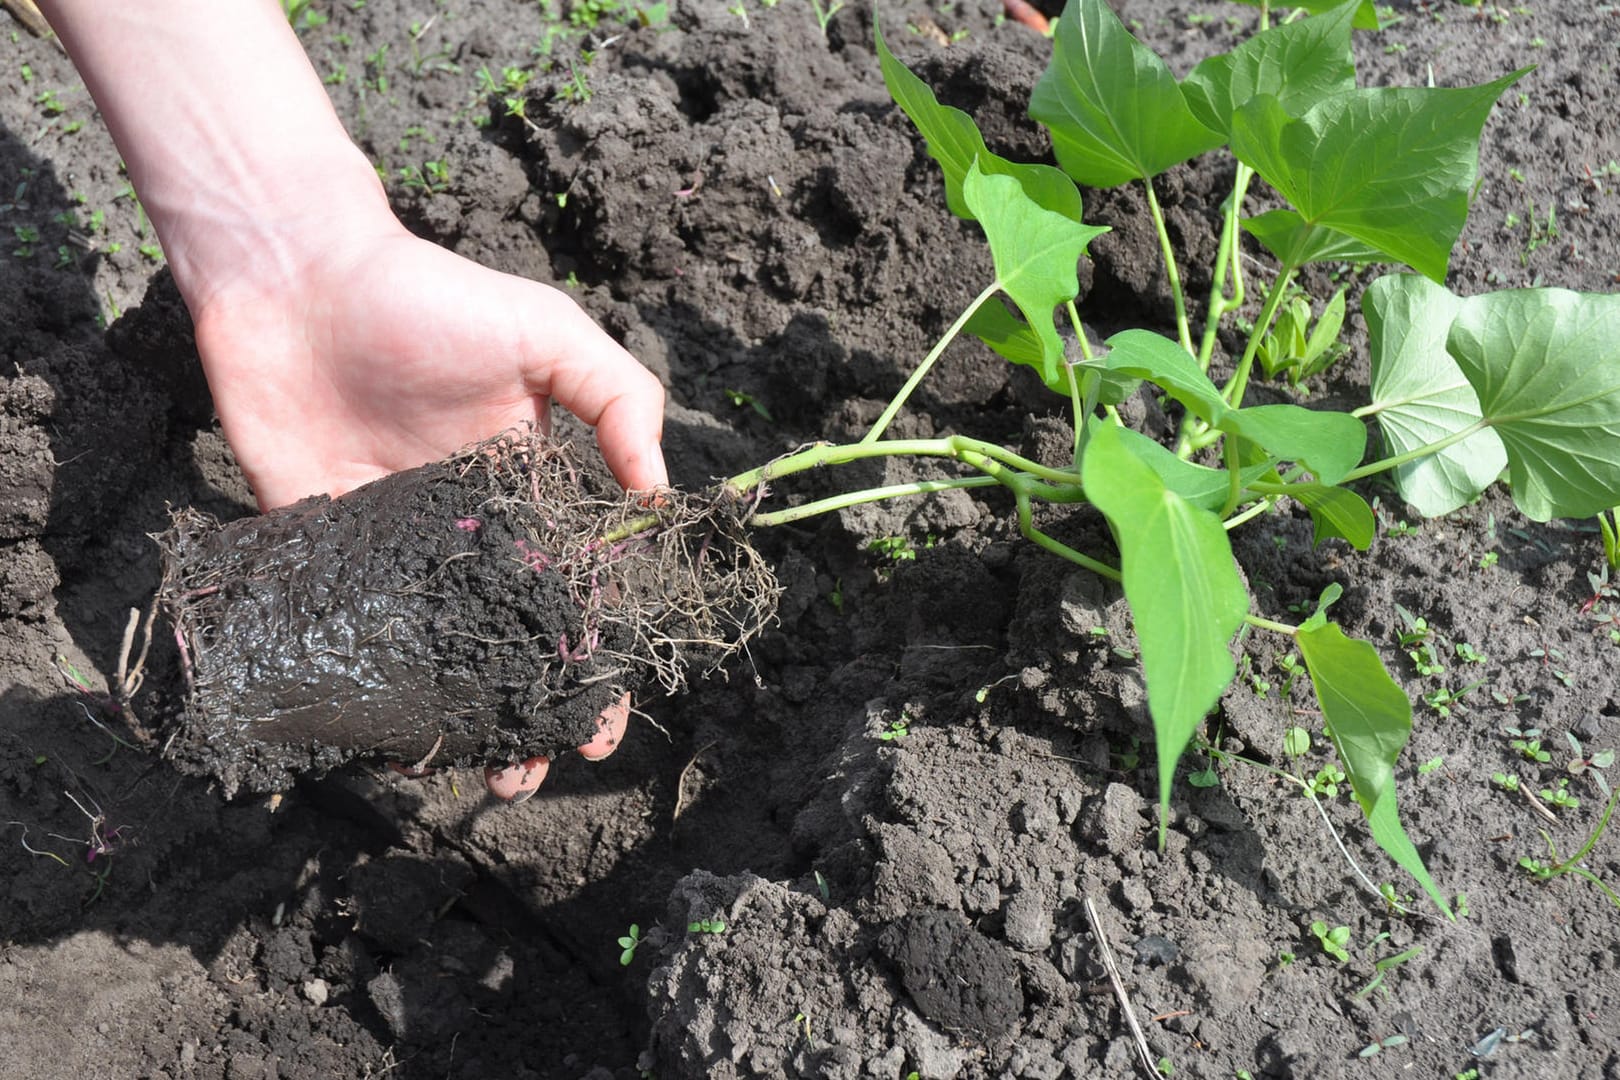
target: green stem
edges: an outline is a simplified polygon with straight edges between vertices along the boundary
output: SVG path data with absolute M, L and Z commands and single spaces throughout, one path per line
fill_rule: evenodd
M 1275 504 L 1275 498 L 1269 497 L 1258 501 L 1240 513 L 1228 518 L 1222 522 L 1224 530 L 1230 531 L 1266 512 Z
M 1031 502 L 1027 495 L 1019 494 L 1017 502 L 1020 530 L 1025 537 L 1050 552 L 1077 564 L 1115 582 L 1122 582 L 1122 576 L 1120 571 L 1071 548 L 1033 526 Z
M 1347 474 L 1340 483 L 1347 483 L 1391 469 L 1439 452 L 1466 439 L 1491 425 L 1488 419 L 1481 420 L 1436 442 L 1358 468 Z
M 1207 314 L 1202 338 L 1197 356 L 1201 368 L 1207 372 L 1211 362 L 1221 320 L 1230 312 L 1241 308 L 1245 299 L 1244 278 L 1240 267 L 1239 221 L 1242 204 L 1246 196 L 1246 190 L 1254 174 L 1252 169 L 1240 162 L 1237 167 L 1232 191 L 1224 208 L 1222 230 L 1215 262 Z M 1228 271 L 1232 275 L 1232 289 L 1230 293 L 1225 292 Z
M 1177 325 L 1178 338 L 1184 350 L 1190 355 L 1194 355 L 1187 315 L 1183 290 L 1173 248 L 1151 178 L 1143 178 L 1149 210 L 1157 233 L 1172 295 Z
M 1252 614 L 1246 614 L 1244 618 L 1245 622 L 1256 627 L 1269 630 L 1289 636 L 1294 636 L 1297 632 L 1297 627 L 1263 618 Z
M 965 454 L 976 454 L 1055 485 L 1079 487 L 1079 474 L 1045 466 L 991 443 L 957 435 L 932 439 L 888 440 L 879 443 L 831 444 L 816 444 L 735 476 L 725 482 L 727 486 L 739 492 L 748 492 L 761 484 L 821 466 L 845 464 L 858 460 L 891 456 L 920 456 L 945 457 L 966 461 Z
M 750 519 L 751 524 L 759 526 L 773 526 L 785 524 L 852 506 L 894 498 L 946 490 L 1000 485 L 1002 481 L 993 476 L 984 475 L 938 480 L 923 481 L 862 490 L 831 497 L 776 511 L 757 514 Z
M 1234 375 L 1222 392 L 1229 405 L 1241 407 L 1247 383 L 1260 343 L 1267 332 L 1297 267 L 1285 263 L 1267 295 Z
M 947 330 L 919 365 L 883 412 L 862 441 L 871 444 L 880 438 L 916 387 L 977 310 L 1000 289 L 999 280 L 986 287 L 970 304 Z

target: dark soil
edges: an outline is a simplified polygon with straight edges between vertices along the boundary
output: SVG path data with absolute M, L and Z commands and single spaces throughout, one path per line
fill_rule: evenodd
M 1404 916 L 1359 883 L 1311 805 L 1259 770 L 1224 770 L 1212 789 L 1177 782 L 1167 848 L 1155 847 L 1150 732 L 1124 604 L 1115 590 L 1020 541 L 1007 497 L 964 493 L 852 510 L 757 536 L 784 584 L 780 624 L 719 675 L 639 704 L 649 717 L 604 764 L 560 761 L 541 796 L 515 809 L 487 803 L 475 772 L 450 769 L 418 782 L 360 763 L 300 783 L 278 800 L 238 796 L 144 751 L 100 711 L 130 610 L 151 603 L 170 506 L 241 519 L 251 500 L 210 415 L 186 321 L 79 81 L 55 47 L 18 31 L 0 75 L 0 361 L 0 808 L 7 873 L 0 905 L 0 1075 L 8 1077 L 995 1077 L 1129 1076 L 1132 1046 L 1081 906 L 1093 898 L 1151 1046 L 1183 1075 L 1605 1077 L 1620 1073 L 1620 913 L 1586 880 L 1532 881 L 1518 859 L 1575 850 L 1596 824 L 1602 797 L 1590 773 L 1569 778 L 1580 803 L 1548 827 L 1491 775 L 1552 789 L 1579 739 L 1589 754 L 1620 742 L 1615 602 L 1588 603 L 1602 554 L 1590 523 L 1528 523 L 1499 492 L 1448 518 L 1421 522 L 1379 487 L 1381 537 L 1368 554 L 1312 543 L 1309 517 L 1285 510 L 1234 538 L 1262 614 L 1284 620 L 1336 580 L 1345 630 L 1376 642 L 1419 713 L 1398 777 L 1407 827 L 1447 895 L 1466 894 L 1467 917 Z M 492 97 L 476 73 L 536 65 L 548 33 L 533 5 L 320 4 L 329 21 L 302 34 L 355 138 L 388 174 L 399 212 L 420 233 L 495 267 L 563 284 L 670 387 L 666 448 L 678 482 L 694 489 L 808 440 L 856 436 L 989 273 L 979 236 L 945 211 L 936 169 L 881 87 L 865 9 L 842 9 L 821 33 L 807 5 L 681 3 L 670 27 L 599 26 L 570 101 L 567 64 Z M 1474 83 L 1536 61 L 1486 127 L 1480 190 L 1449 281 L 1460 294 L 1539 282 L 1609 292 L 1620 272 L 1619 14 L 1566 0 L 1514 8 L 1400 2 L 1392 29 L 1358 38 L 1363 83 Z M 1046 147 L 1021 110 L 1050 46 L 974 4 L 884 9 L 890 44 L 951 103 L 973 111 L 998 153 L 1041 160 Z M 1029 374 L 960 344 L 896 426 L 906 436 L 962 431 L 1039 453 L 1063 445 L 1062 406 Z M 1082 309 L 1103 330 L 1165 323 L 1168 298 L 1139 192 L 1088 192 L 1088 216 L 1115 228 L 1097 243 Z M 1218 729 L 1278 764 L 1286 725 L 1320 728 L 1276 641 L 1248 637 Z M 1254 23 L 1249 7 L 1125 2 L 1121 14 L 1182 73 Z M 1209 253 L 1228 175 L 1212 160 L 1178 168 L 1159 185 L 1172 232 L 1190 254 Z M 1343 793 L 1326 810 L 1360 866 L 1404 896 L 1417 890 L 1381 856 Z M 151 716 L 172 715 L 185 690 L 177 659 L 159 643 L 141 700 Z M 783 498 L 920 475 L 898 462 L 803 478 Z M 1308 403 L 1359 405 L 1366 335 L 1352 317 L 1352 356 Z M 1422 676 L 1396 640 L 1401 607 L 1432 625 L 1443 672 Z M 1103 550 L 1096 519 L 1054 512 L 1045 524 L 1068 542 Z M 1351 961 L 1329 959 L 1308 927 L 1349 926 Z M 1605 835 L 1585 865 L 1620 883 L 1620 839 Z M 1540 729 L 1546 764 L 1510 749 L 1508 727 Z M 445 161 L 449 187 L 430 192 L 400 170 Z M 1420 947 L 1368 993 L 1378 960 Z M 627 966 L 616 941 L 635 922 L 643 939 Z M 1444 712 L 1424 700 L 1483 681 Z M 1363 1062 L 1360 1049 L 1399 1034 L 1408 1039 Z
M 580 468 L 570 447 L 533 432 L 511 432 L 446 460 L 382 478 L 335 500 L 323 495 L 223 525 L 210 516 L 185 510 L 159 542 L 166 556 L 159 607 L 173 625 L 187 692 L 183 717 L 140 735 L 185 769 L 219 779 L 224 794 L 285 790 L 300 775 L 317 776 L 360 756 L 423 768 L 552 757 L 589 741 L 598 715 L 630 689 L 653 683 L 677 690 L 690 666 L 713 672 L 772 618 L 776 584 L 741 534 L 740 508 L 668 494 L 652 509 Z

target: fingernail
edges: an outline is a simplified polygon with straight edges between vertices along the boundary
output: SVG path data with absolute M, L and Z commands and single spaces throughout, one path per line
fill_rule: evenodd
M 516 806 L 526 802 L 535 794 L 538 788 L 527 788 L 518 790 L 507 802 L 507 806 Z

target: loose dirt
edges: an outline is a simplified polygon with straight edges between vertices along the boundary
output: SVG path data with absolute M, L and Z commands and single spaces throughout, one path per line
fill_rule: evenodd
M 1595 824 L 1602 797 L 1591 775 L 1569 776 L 1570 734 L 1591 753 L 1620 743 L 1615 601 L 1590 602 L 1602 554 L 1590 523 L 1531 524 L 1498 492 L 1447 518 L 1422 522 L 1376 485 L 1381 537 L 1366 555 L 1312 541 L 1303 511 L 1258 519 L 1234 538 L 1262 615 L 1286 620 L 1336 580 L 1345 629 L 1374 641 L 1418 707 L 1399 777 L 1407 826 L 1446 894 L 1466 897 L 1467 916 L 1403 915 L 1356 879 L 1312 805 L 1260 770 L 1222 770 L 1218 787 L 1177 784 L 1167 847 L 1155 847 L 1151 740 L 1124 602 L 1116 591 L 1019 541 L 1010 499 L 975 492 L 854 510 L 755 536 L 782 581 L 780 623 L 717 674 L 670 696 L 647 692 L 623 749 L 603 764 L 559 760 L 540 796 L 515 809 L 487 803 L 474 769 L 412 781 L 360 762 L 300 781 L 273 804 L 124 745 L 129 733 L 100 712 L 128 616 L 157 592 L 169 507 L 190 507 L 239 529 L 252 504 L 211 416 L 184 314 L 77 77 L 57 51 L 19 28 L 0 71 L 0 367 L 0 806 L 7 882 L 0 897 L 0 1077 L 1057 1077 L 1131 1074 L 1134 1052 L 1082 907 L 1092 897 L 1152 1049 L 1187 1077 L 1372 1075 L 1604 1078 L 1620 1071 L 1620 914 L 1589 881 L 1533 882 L 1518 860 L 1577 848 Z M 669 386 L 666 450 L 677 481 L 692 490 L 810 440 L 855 438 L 990 272 L 979 236 L 945 211 L 936 169 L 880 84 L 867 8 L 840 9 L 822 33 L 807 4 L 680 3 L 667 26 L 605 18 L 569 49 L 532 5 L 320 4 L 327 21 L 301 34 L 353 136 L 387 174 L 397 209 L 419 233 L 495 267 L 564 285 Z M 1535 61 L 1486 127 L 1479 192 L 1448 283 L 1461 294 L 1538 283 L 1612 292 L 1620 270 L 1619 14 L 1560 1 L 1517 8 L 1398 2 L 1392 28 L 1356 39 L 1363 83 L 1474 83 Z M 883 8 L 890 45 L 949 102 L 975 114 L 997 153 L 1042 161 L 1047 149 L 1022 110 L 1050 44 L 975 3 Z M 1062 445 L 1061 406 L 1030 376 L 962 343 L 896 426 L 901 435 L 971 432 L 1038 454 Z M 1106 224 L 1080 307 L 1100 332 L 1166 322 L 1167 296 L 1140 193 L 1087 192 L 1088 217 Z M 1218 731 L 1279 765 L 1285 727 L 1320 728 L 1277 643 L 1246 638 Z M 1124 2 L 1120 14 L 1182 74 L 1255 22 L 1247 6 Z M 1229 175 L 1198 161 L 1163 178 L 1159 195 L 1183 251 L 1208 254 Z M 1381 857 L 1343 793 L 1325 807 L 1350 856 L 1400 898 L 1417 890 Z M 177 716 L 186 687 L 178 656 L 160 639 L 142 697 L 143 716 Z M 1566 777 L 1581 803 L 1549 825 L 1490 781 L 1500 771 L 1539 791 Z M 1352 358 L 1311 391 L 1308 404 L 1360 405 L 1366 360 Z M 1428 621 L 1443 671 L 1423 676 L 1402 648 L 1400 608 Z M 1067 542 L 1104 549 L 1097 520 L 1054 513 L 1044 524 Z M 491 93 L 506 66 L 533 69 L 546 46 L 567 64 Z M 1309 926 L 1350 927 L 1350 962 L 1325 956 Z M 1605 836 L 1586 866 L 1620 883 L 1620 838 Z M 903 483 L 920 474 L 904 462 L 850 470 L 862 482 Z M 1512 750 L 1506 728 L 1539 729 L 1546 764 Z M 816 473 L 777 497 L 830 495 L 844 479 Z M 644 938 L 626 966 L 616 941 L 635 922 Z M 1374 988 L 1374 963 L 1418 947 Z M 447 183 L 420 183 L 425 161 L 445 163 Z M 1371 1062 L 1357 1053 L 1401 1034 Z

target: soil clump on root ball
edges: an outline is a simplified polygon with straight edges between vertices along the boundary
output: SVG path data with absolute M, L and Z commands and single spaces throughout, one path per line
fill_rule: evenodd
M 174 732 L 162 734 L 165 752 L 185 769 L 217 777 L 228 792 L 283 790 L 301 773 L 323 772 L 361 756 L 427 765 L 478 764 L 563 752 L 590 739 L 600 710 L 648 681 L 678 690 L 689 668 L 715 669 L 772 619 L 779 590 L 769 567 L 747 541 L 742 522 L 748 508 L 722 493 L 625 496 L 581 468 L 567 447 L 528 430 L 514 431 L 436 463 L 380 479 L 339 498 L 315 497 L 267 514 L 225 524 L 192 510 L 180 511 L 164 537 L 163 608 L 174 624 L 187 684 L 186 706 Z

